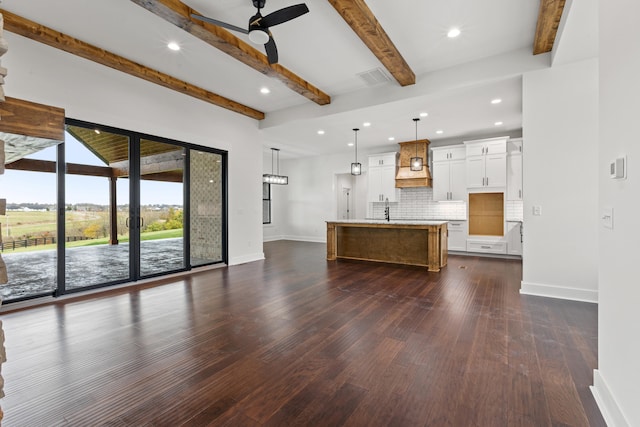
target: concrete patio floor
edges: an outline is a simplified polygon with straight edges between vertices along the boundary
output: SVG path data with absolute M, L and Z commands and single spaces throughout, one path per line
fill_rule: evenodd
M 67 249 L 65 268 L 67 289 L 73 289 L 120 280 L 126 280 L 129 276 L 129 243 L 122 243 L 118 245 L 105 245 L 71 248 Z M 0 296 L 4 301 L 51 292 L 56 288 L 56 268 L 57 254 L 55 250 L 44 250 L 31 252 L 13 253 L 6 251 L 1 254 L 7 267 L 9 283 L 0 286 Z M 141 275 L 151 275 L 183 268 L 183 238 L 141 241 Z

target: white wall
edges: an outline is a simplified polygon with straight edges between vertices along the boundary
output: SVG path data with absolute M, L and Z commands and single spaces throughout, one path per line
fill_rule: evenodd
M 229 263 L 234 264 L 264 258 L 262 247 L 261 201 L 262 146 L 256 121 L 176 92 L 12 34 L 4 32 L 9 44 L 9 51 L 2 59 L 2 65 L 8 69 L 4 89 L 7 96 L 64 108 L 68 117 L 216 148 L 228 151 L 229 219 Z
M 629 0 L 600 0 L 599 26 L 600 62 L 599 72 L 600 100 L 599 114 L 600 118 L 598 175 L 600 187 L 600 208 L 609 207 L 614 208 L 614 229 L 608 229 L 599 224 L 599 294 L 598 369 L 595 374 L 593 391 L 609 426 L 640 426 L 640 280 L 638 275 L 640 230 L 640 145 L 638 127 L 640 115 L 640 50 L 638 43 L 640 32 L 638 21 L 640 14 L 640 2 Z M 608 177 L 608 162 L 622 154 L 628 157 L 628 179 L 614 180 Z
M 598 298 L 597 220 L 598 154 L 597 139 L 598 125 L 598 60 L 593 59 L 524 74 L 523 79 L 523 141 L 524 145 L 523 168 L 524 218 L 523 275 L 521 293 L 596 302 Z M 534 216 L 531 209 L 534 205 L 542 207 L 542 215 Z
M 326 242 L 326 220 L 336 220 L 337 214 L 337 199 L 336 192 L 339 188 L 337 174 L 350 174 L 350 165 L 353 160 L 353 155 L 331 155 L 310 157 L 281 161 L 281 171 L 285 170 L 289 178 L 289 184 L 276 196 L 281 199 L 274 200 L 274 215 L 279 215 L 284 221 L 278 221 L 279 238 L 283 239 Z M 356 218 L 364 218 L 366 214 L 366 172 L 355 178 L 355 189 L 352 193 L 354 205 L 354 214 Z M 359 159 L 365 170 L 366 152 L 361 153 L 359 149 Z

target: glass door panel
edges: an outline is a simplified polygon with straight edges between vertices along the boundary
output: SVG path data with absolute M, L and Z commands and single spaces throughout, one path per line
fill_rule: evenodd
M 191 228 L 190 237 L 190 262 L 192 266 L 204 265 L 223 261 L 223 214 L 224 210 L 223 175 L 223 169 L 222 156 L 219 154 L 195 150 L 190 150 L 190 224 Z
M 15 301 L 42 295 L 52 295 L 57 286 L 57 254 L 56 247 L 57 225 L 56 216 L 57 210 L 56 183 L 57 145 L 61 142 L 34 138 L 30 141 L 5 138 L 6 164 L 4 174 L 0 174 L 0 197 L 6 200 L 6 208 L 0 214 L 0 250 L 2 259 L 0 269 L 6 270 L 7 283 L 0 286 L 0 298 L 6 302 Z
M 129 138 L 124 135 L 69 125 L 66 132 L 65 151 L 66 170 L 65 181 L 65 290 L 70 290 L 91 287 L 109 283 L 126 281 L 131 279 L 129 233 Z
M 186 149 L 176 145 L 145 139 L 141 139 L 139 144 L 140 156 L 140 208 L 139 212 L 140 248 L 140 277 L 157 275 L 170 271 L 185 269 L 184 250 L 183 206 L 184 202 L 183 186 L 184 176 L 184 165 Z

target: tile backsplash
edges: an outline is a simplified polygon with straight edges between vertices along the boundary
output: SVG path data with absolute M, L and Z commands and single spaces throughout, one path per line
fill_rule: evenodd
M 433 200 L 432 188 L 424 187 L 418 188 L 404 188 L 399 190 L 399 202 L 389 203 L 390 211 L 390 217 L 397 219 L 430 219 L 465 220 L 467 217 L 467 207 L 466 203 L 457 201 L 453 202 L 439 202 Z M 374 218 L 384 218 L 384 214 L 385 202 L 375 202 L 369 204 L 369 217 Z
M 506 208 L 505 217 L 507 221 L 523 221 L 523 201 L 506 201 Z
M 390 210 L 390 218 L 395 219 L 467 220 L 467 203 L 462 201 L 433 201 L 433 195 L 432 188 L 424 187 L 419 188 L 404 188 L 399 190 L 399 201 L 395 202 L 389 204 Z M 523 214 L 523 205 L 522 201 L 507 201 L 505 205 L 505 220 L 522 220 Z M 373 218 L 380 219 L 384 218 L 385 202 L 374 202 L 369 204 L 368 209 L 368 217 Z

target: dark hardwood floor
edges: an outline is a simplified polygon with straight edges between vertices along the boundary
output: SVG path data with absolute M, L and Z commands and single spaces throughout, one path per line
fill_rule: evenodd
M 0 403 L 5 413 L 2 427 L 101 426 L 506 426 L 605 426 L 589 390 L 593 369 L 597 367 L 597 305 L 520 295 L 521 262 L 515 260 L 454 256 L 440 273 L 429 273 L 423 268 L 347 261 L 327 262 L 325 244 L 280 241 L 264 244 L 268 260 L 192 274 L 182 279 L 166 280 L 155 286 L 144 285 L 2 314 L 9 360 L 2 366 L 6 396 Z

